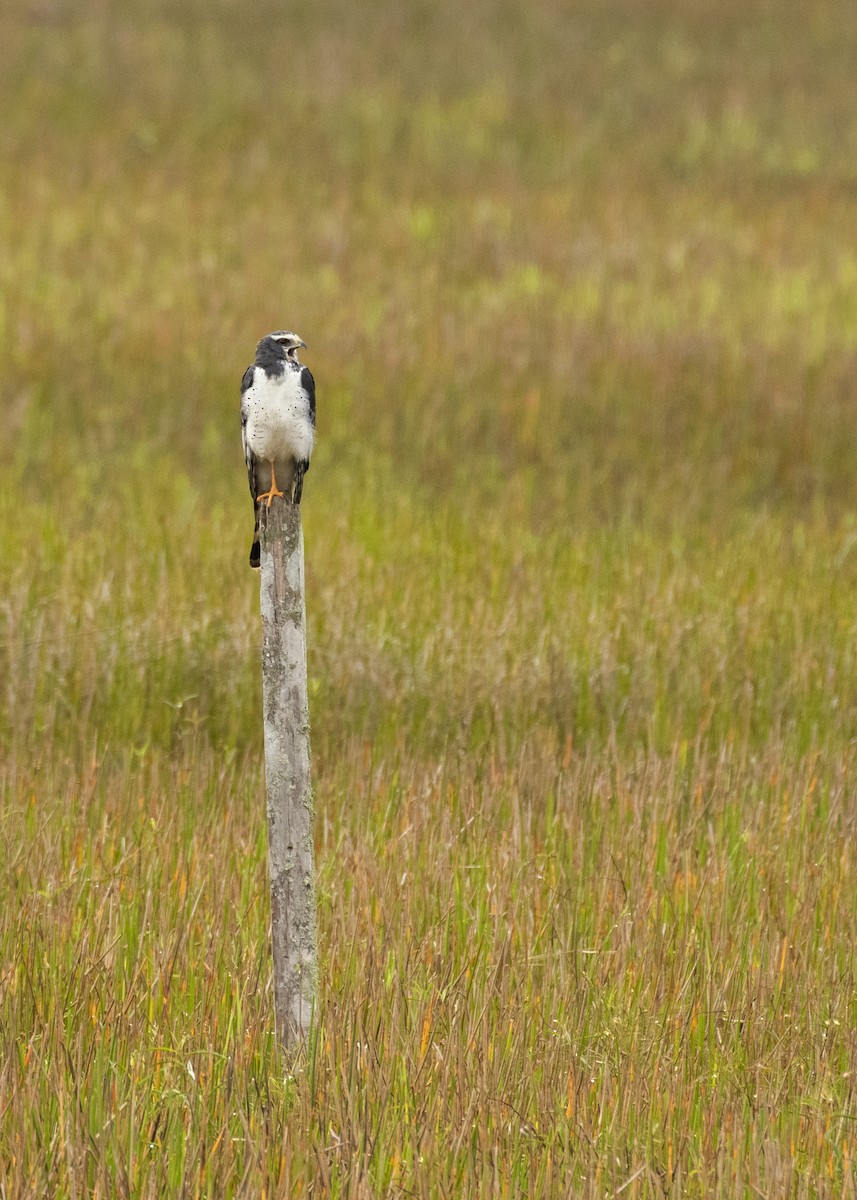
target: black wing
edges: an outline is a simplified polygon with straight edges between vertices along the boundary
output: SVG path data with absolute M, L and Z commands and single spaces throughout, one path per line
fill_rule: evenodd
M 242 443 L 250 490 L 255 505 L 256 498 L 259 493 L 258 481 L 256 474 L 256 459 L 247 443 L 246 434 L 246 426 L 248 418 L 248 407 L 245 401 L 245 394 L 253 384 L 255 367 L 251 365 L 243 375 L 241 389 L 241 421 Z
M 304 365 L 301 370 L 300 378 L 300 382 L 308 397 L 309 403 L 309 414 L 311 424 L 314 430 L 316 423 L 316 405 L 315 386 L 314 379 L 309 369 Z
M 247 467 L 248 479 L 251 494 L 255 509 L 256 503 L 256 498 L 259 494 L 260 488 L 259 482 L 257 476 L 257 459 L 247 444 L 244 427 L 244 423 L 242 420 L 242 442 L 246 467 Z
M 257 460 L 247 442 L 246 429 L 248 418 L 248 403 L 244 398 L 254 383 L 255 368 L 252 364 L 243 375 L 241 387 L 241 421 L 242 443 L 250 490 L 254 508 L 254 540 L 251 547 L 249 559 L 251 567 L 256 568 L 260 567 L 260 524 L 261 506 L 257 499 L 260 491 L 260 483 L 257 476 Z

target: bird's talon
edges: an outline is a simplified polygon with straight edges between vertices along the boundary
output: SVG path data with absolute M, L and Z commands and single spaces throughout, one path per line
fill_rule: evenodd
M 272 500 L 275 496 L 283 498 L 285 494 L 277 487 L 274 462 L 271 462 L 271 488 L 266 492 L 264 492 L 256 497 L 257 503 L 265 500 L 267 508 L 270 508 Z
M 273 487 L 268 492 L 264 492 L 256 497 L 257 502 L 265 501 L 266 507 L 270 508 L 273 497 L 284 497 L 285 494 L 277 488 Z

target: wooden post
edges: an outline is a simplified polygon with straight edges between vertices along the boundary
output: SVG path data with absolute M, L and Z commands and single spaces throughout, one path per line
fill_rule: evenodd
M 284 1047 L 306 1040 L 314 1010 L 317 978 L 316 915 L 313 831 L 313 800 L 310 779 L 310 754 L 304 586 L 304 556 L 300 506 L 276 498 L 269 509 L 264 509 L 261 530 L 261 593 L 264 730 L 275 1014 L 277 1037 Z

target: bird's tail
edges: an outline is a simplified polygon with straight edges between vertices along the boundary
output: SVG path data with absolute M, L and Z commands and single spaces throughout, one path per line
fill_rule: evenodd
M 254 527 L 254 539 L 250 549 L 249 562 L 251 568 L 258 569 L 260 566 L 260 527 L 261 505 L 255 502 L 254 507 L 255 522 Z

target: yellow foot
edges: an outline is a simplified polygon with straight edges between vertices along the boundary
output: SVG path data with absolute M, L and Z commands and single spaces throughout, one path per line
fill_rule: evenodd
M 266 501 L 266 508 L 270 508 L 272 500 L 275 496 L 284 498 L 284 493 L 277 487 L 274 464 L 271 460 L 271 486 L 269 491 L 262 493 L 256 497 L 257 502 Z
M 277 488 L 275 484 L 273 484 L 270 490 L 261 494 L 256 497 L 257 502 L 266 501 L 266 507 L 270 508 L 273 497 L 284 497 L 285 494 Z

